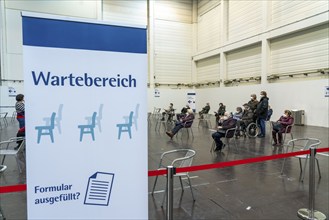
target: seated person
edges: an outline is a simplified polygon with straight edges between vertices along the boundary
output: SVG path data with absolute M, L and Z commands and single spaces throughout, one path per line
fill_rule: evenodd
M 272 126 L 273 128 L 272 132 L 273 142 L 274 140 L 273 146 L 282 146 L 282 133 L 285 133 L 286 131 L 287 126 L 291 125 L 294 123 L 294 119 L 291 115 L 291 111 L 287 110 L 285 110 L 283 115 L 281 116 L 277 122 L 272 122 Z M 287 132 L 288 134 L 290 131 L 290 129 L 288 129 Z
M 191 127 L 192 124 L 195 117 L 194 118 L 193 110 L 188 108 L 187 113 L 185 116 L 175 123 L 175 127 L 170 132 L 166 132 L 167 135 L 172 139 L 175 134 L 182 128 L 187 127 Z
M 252 111 L 254 112 L 256 110 L 259 100 L 258 102 L 256 94 L 251 94 L 250 99 L 248 103 Z
M 164 121 L 165 119 L 164 117 L 167 113 L 168 115 L 168 121 L 169 121 L 171 120 L 174 113 L 173 103 L 170 103 L 169 107 L 167 108 L 169 109 L 164 109 L 164 112 L 162 112 L 162 119 L 160 120 Z
M 206 106 L 202 108 L 202 109 L 199 113 L 200 119 L 203 119 L 203 114 L 208 114 L 208 113 L 210 110 L 210 104 L 208 103 L 206 103 Z
M 238 120 L 237 122 L 237 126 L 239 131 L 245 131 L 248 125 L 253 122 L 254 114 L 250 107 L 248 103 L 243 104 L 244 110 L 242 114 L 241 120 Z M 238 134 L 241 132 L 237 132 Z
M 236 110 L 237 111 L 233 114 L 233 118 L 237 120 L 240 120 L 242 116 L 243 112 L 241 107 L 237 107 Z
M 236 127 L 237 120 L 233 118 L 229 112 L 225 112 L 224 116 L 222 116 L 222 122 L 220 126 L 218 126 L 218 130 L 216 132 L 212 134 L 212 138 L 214 139 L 216 146 L 215 151 L 221 151 L 225 146 L 225 145 L 221 140 L 222 137 L 225 137 L 226 130 Z
M 218 108 L 217 112 L 213 112 L 215 113 L 216 121 L 216 125 L 219 120 L 221 116 L 223 116 L 226 110 L 226 106 L 224 105 L 222 104 L 224 103 L 219 103 L 219 110 Z
M 188 109 L 190 109 L 189 105 L 187 104 L 186 106 L 181 109 L 181 113 L 180 114 L 176 114 L 176 116 L 177 120 L 181 120 L 179 119 L 183 117 L 186 115 Z

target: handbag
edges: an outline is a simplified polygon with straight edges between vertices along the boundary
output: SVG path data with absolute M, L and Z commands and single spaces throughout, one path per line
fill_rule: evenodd
M 274 122 L 272 123 L 273 129 L 274 130 L 278 131 L 281 130 L 282 126 L 282 124 L 278 122 Z

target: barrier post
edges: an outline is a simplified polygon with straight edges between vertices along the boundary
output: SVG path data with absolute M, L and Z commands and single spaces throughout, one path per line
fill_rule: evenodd
M 173 220 L 173 179 L 175 172 L 175 168 L 172 166 L 167 166 L 167 218 L 165 219 L 169 220 Z
M 299 218 L 307 220 L 315 220 L 313 219 L 320 220 L 325 220 L 326 216 L 322 213 L 319 211 L 314 210 L 315 192 L 315 160 L 316 148 L 314 147 L 310 147 L 310 155 L 309 174 L 309 208 L 302 208 L 298 210 L 297 215 Z
M 0 220 L 6 220 L 6 219 L 1 208 L 1 205 L 0 207 Z

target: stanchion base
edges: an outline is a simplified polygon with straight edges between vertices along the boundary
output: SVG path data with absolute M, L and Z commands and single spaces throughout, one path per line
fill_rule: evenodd
M 318 211 L 314 210 L 313 212 L 314 216 L 314 218 L 311 218 L 310 216 L 311 212 L 312 211 L 306 208 L 302 208 L 298 210 L 297 215 L 300 218 L 306 220 L 326 220 L 326 216 L 322 213 Z

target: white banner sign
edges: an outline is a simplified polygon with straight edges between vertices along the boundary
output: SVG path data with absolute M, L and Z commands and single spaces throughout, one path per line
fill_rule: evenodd
M 195 103 L 196 97 L 196 93 L 194 92 L 188 92 L 187 95 L 187 102 L 190 108 L 195 112 L 196 108 Z
M 84 21 L 64 20 L 60 18 L 42 17 L 31 14 L 23 14 L 23 34 L 24 62 L 27 140 L 26 150 L 27 160 L 27 199 L 29 219 L 148 219 L 147 184 L 147 135 L 146 102 L 147 63 L 146 32 L 145 28 L 115 26 L 101 23 L 88 23 Z

